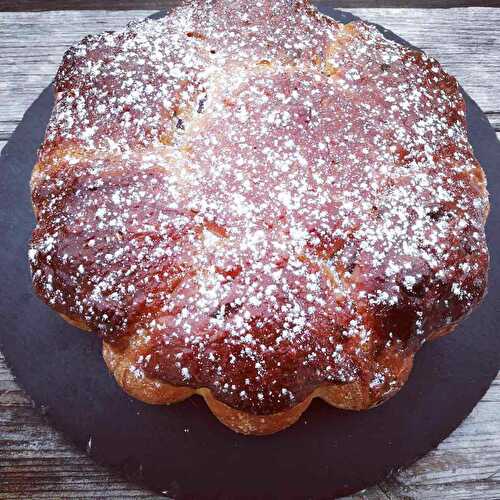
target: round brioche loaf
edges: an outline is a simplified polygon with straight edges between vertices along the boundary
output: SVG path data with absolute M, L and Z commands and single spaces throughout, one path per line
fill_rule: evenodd
M 434 59 L 386 40 L 375 28 L 358 21 L 344 26 L 320 14 L 306 1 L 247 1 L 209 0 L 185 3 L 163 19 L 132 23 L 122 31 L 88 37 L 67 52 L 55 80 L 55 105 L 32 177 L 32 197 L 37 220 L 29 253 L 35 289 L 42 299 L 71 323 L 102 336 L 104 359 L 117 381 L 131 396 L 152 404 L 169 404 L 199 393 L 219 420 L 235 431 L 251 434 L 275 433 L 296 421 L 315 396 L 339 408 L 361 410 L 375 406 L 395 394 L 408 378 L 415 354 L 425 341 L 447 333 L 482 300 L 487 284 L 488 258 L 484 227 L 489 205 L 485 178 L 467 139 L 464 103 L 456 82 Z

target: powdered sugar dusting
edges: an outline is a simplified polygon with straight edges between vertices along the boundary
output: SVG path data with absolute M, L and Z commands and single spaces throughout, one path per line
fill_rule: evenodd
M 385 395 L 396 385 L 398 365 L 436 330 L 461 319 L 481 298 L 485 290 L 488 255 L 483 232 L 488 203 L 483 174 L 467 141 L 463 103 L 455 81 L 432 59 L 389 42 L 364 22 L 342 26 L 318 14 L 307 2 L 267 1 L 243 4 L 218 0 L 186 4 L 164 20 L 135 23 L 122 32 L 89 37 L 68 52 L 56 80 L 57 101 L 40 154 L 40 172 L 34 176 L 33 198 L 39 220 L 29 253 L 36 290 L 54 308 L 96 330 L 112 343 L 133 341 L 138 350 L 134 372 L 181 385 L 211 388 L 218 398 L 237 408 L 264 413 L 293 406 L 320 384 L 360 381 L 378 394 Z

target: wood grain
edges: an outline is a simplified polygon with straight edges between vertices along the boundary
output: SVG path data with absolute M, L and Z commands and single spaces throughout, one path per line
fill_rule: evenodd
M 91 459 L 68 443 L 60 433 L 52 429 L 45 416 L 33 407 L 31 399 L 16 385 L 0 353 L 0 499 L 109 498 L 160 498 L 93 463 Z M 4 146 L 28 106 L 51 81 L 63 53 L 68 46 L 88 33 L 118 28 L 132 18 L 142 18 L 152 12 L 143 10 L 130 12 L 78 11 L 31 13 L 0 13 L 0 149 Z M 368 500 L 382 499 L 500 499 L 500 376 L 463 425 L 433 451 L 407 470 L 396 471 L 385 482 L 352 498 Z M 468 92 L 483 108 L 498 131 L 500 126 L 500 9 L 472 8 L 430 12 L 423 9 L 355 9 L 354 13 L 368 20 L 382 24 L 439 59 L 450 72 L 456 75 Z M 122 0 L 122 7 L 134 3 Z M 0 8 L 9 3 L 0 0 Z M 141 2 L 141 6 L 155 3 Z
M 152 9 L 162 9 L 179 4 L 182 0 L 107 0 L 104 5 L 103 0 L 0 0 L 0 11 L 39 11 L 62 10 L 92 10 L 96 9 L 117 10 Z M 339 8 L 377 8 L 381 7 L 414 8 L 444 8 L 467 7 L 500 7 L 500 1 L 496 0 L 342 0 L 334 2 L 330 0 L 312 0 L 317 4 L 334 4 Z

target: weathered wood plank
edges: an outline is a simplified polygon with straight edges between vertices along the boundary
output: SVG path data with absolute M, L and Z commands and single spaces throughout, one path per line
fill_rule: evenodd
M 153 12 L 144 10 L 123 12 L 83 11 L 30 13 L 0 13 L 0 74 L 0 93 L 3 97 L 2 112 L 0 119 L 0 140 L 6 140 L 19 121 L 24 111 L 34 99 L 50 82 L 67 47 L 89 33 L 115 29 L 123 26 L 131 19 L 143 18 Z M 429 12 L 421 9 L 358 9 L 353 12 L 368 20 L 379 23 L 396 32 L 440 60 L 449 71 L 457 77 L 464 87 L 487 113 L 496 129 L 500 131 L 500 80 L 497 75 L 500 64 L 500 9 L 480 9 L 454 9 Z
M 44 416 L 34 409 L 31 400 L 15 383 L 0 353 L 0 499 L 41 498 L 159 498 L 99 466 L 67 442 L 65 438 L 51 427 Z M 65 49 L 86 34 L 121 27 L 132 18 L 142 18 L 152 12 L 143 10 L 130 12 L 87 12 L 0 13 L 0 91 L 2 111 L 0 118 L 0 149 L 4 145 L 27 107 L 50 82 Z M 437 448 L 409 469 L 395 472 L 391 478 L 380 485 L 356 496 L 367 500 L 415 498 L 470 499 L 500 499 L 500 376 L 463 425 Z M 496 129 L 500 131 L 500 81 L 497 76 L 500 65 L 500 9 L 455 9 L 444 11 L 432 11 L 413 9 L 356 9 L 354 13 L 371 21 L 383 24 L 439 59 L 451 73 L 455 74 L 470 94 L 487 112 Z M 0 9 L 7 4 L 6 0 L 0 0 Z M 131 6 L 133 1 L 121 0 Z M 152 5 L 146 0 L 141 6 Z M 162 5 L 173 2 L 165 0 Z M 76 3 L 70 0 L 67 5 Z M 92 5 L 90 0 L 85 7 Z
M 466 7 L 491 7 L 500 6 L 500 2 L 495 0 L 341 0 L 334 3 L 340 8 L 388 7 L 399 8 L 443 8 Z M 37 11 L 60 10 L 92 10 L 102 8 L 103 4 L 102 0 L 0 0 L 0 11 Z M 167 6 L 179 4 L 181 0 L 107 0 L 105 9 L 112 10 L 157 9 L 165 8 Z M 313 2 L 317 4 L 332 3 L 332 0 L 321 0 Z

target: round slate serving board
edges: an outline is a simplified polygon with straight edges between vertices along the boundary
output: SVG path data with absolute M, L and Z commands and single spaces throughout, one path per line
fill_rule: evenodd
M 345 495 L 377 483 L 393 470 L 410 464 L 433 448 L 456 428 L 479 401 L 498 372 L 500 357 L 499 313 L 500 303 L 500 252 L 500 146 L 494 131 L 477 105 L 466 95 L 469 136 L 475 152 L 487 174 L 492 203 L 487 230 L 491 254 L 490 291 L 482 306 L 451 335 L 425 346 L 417 356 L 413 372 L 408 382 L 398 395 L 381 407 L 360 413 L 337 410 L 316 399 L 296 425 L 280 433 L 266 437 L 246 437 L 235 434 L 217 422 L 201 399 L 196 397 L 170 407 L 149 406 L 129 398 L 116 384 L 105 368 L 98 339 L 71 327 L 36 298 L 32 290 L 26 253 L 34 220 L 30 204 L 29 179 L 52 107 L 53 98 L 50 86 L 33 103 L 2 152 L 0 163 L 0 277 L 0 347 L 18 381 L 51 418 L 54 424 L 99 462 L 119 468 L 127 476 L 171 498 L 269 498 L 330 498 Z M 326 8 L 324 12 L 343 23 L 354 19 L 350 14 Z M 395 35 L 380 28 L 387 38 L 409 45 Z

